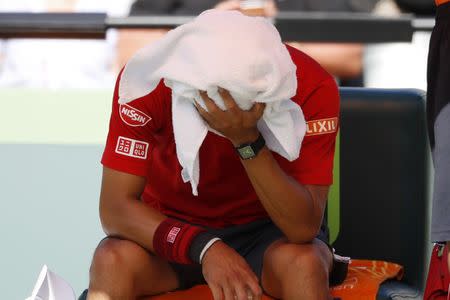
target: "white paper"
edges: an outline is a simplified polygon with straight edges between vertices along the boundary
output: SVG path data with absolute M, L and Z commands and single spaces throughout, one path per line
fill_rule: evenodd
M 37 281 L 33 289 L 32 295 L 25 300 L 76 300 L 75 294 L 71 286 L 62 278 L 50 270 L 45 264 L 40 273 Z

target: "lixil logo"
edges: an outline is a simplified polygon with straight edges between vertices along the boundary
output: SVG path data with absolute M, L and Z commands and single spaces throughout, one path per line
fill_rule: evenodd
M 306 136 L 311 136 L 325 134 L 333 133 L 337 131 L 338 123 L 338 118 L 334 117 L 336 118 L 331 118 L 316 120 L 308 121 L 307 124 Z

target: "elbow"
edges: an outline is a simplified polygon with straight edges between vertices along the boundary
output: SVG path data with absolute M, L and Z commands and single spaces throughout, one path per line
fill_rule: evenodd
M 110 222 L 109 224 L 109 221 L 107 217 L 101 215 L 100 220 L 103 231 L 107 236 L 112 236 L 113 234 L 113 232 L 112 227 Z
M 106 201 L 104 201 L 100 200 L 100 208 L 99 210 L 100 220 L 102 228 L 106 235 L 111 236 L 117 235 L 116 220 L 117 219 L 115 215 L 117 211 L 121 211 L 120 208 L 115 208 L 111 206 L 117 206 L 117 204 L 106 203 Z
M 318 234 L 313 234 L 309 232 L 298 232 L 293 234 L 287 235 L 286 236 L 289 242 L 295 244 L 307 244 L 312 242 L 317 235 Z
M 111 218 L 109 212 L 105 209 L 100 208 L 100 220 L 102 228 L 106 235 L 111 236 L 109 235 L 113 235 L 113 222 L 111 222 Z
M 304 224 L 297 227 L 296 226 L 296 230 L 292 230 L 291 232 L 284 232 L 287 238 L 290 243 L 299 244 L 306 244 L 310 243 L 318 236 L 320 229 L 320 225 L 311 225 L 305 226 Z M 297 229 L 300 228 L 302 229 Z

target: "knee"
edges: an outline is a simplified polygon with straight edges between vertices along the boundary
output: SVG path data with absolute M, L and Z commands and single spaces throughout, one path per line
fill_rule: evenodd
M 321 278 L 328 278 L 328 275 L 330 267 L 328 265 L 327 260 L 318 250 L 311 246 L 304 249 L 300 249 L 291 255 L 290 259 L 290 263 L 288 267 L 292 273 L 297 274 L 306 274 L 310 276 Z
M 105 274 L 114 275 L 116 271 L 122 272 L 127 269 L 124 267 L 126 263 L 126 257 L 131 254 L 130 251 L 132 246 L 131 242 L 114 238 L 108 238 L 101 241 L 94 253 L 93 258 L 90 269 L 90 273 L 91 277 L 101 274 Z
M 311 292 L 315 295 L 321 294 L 326 295 L 328 292 L 328 280 L 332 257 L 330 252 L 326 245 L 321 245 L 318 243 L 314 242 L 311 244 L 305 244 L 301 245 L 286 243 L 281 243 L 275 244 L 267 250 L 264 258 L 263 273 L 262 281 L 264 290 L 269 294 L 278 298 L 301 299 L 311 299 Z
M 279 257 L 278 262 L 284 271 L 280 274 L 281 276 L 292 277 L 292 276 L 299 277 L 305 276 L 312 277 L 319 277 L 323 279 L 328 278 L 328 274 L 330 269 L 330 265 L 328 257 L 313 244 L 305 245 L 297 245 L 291 244 L 278 250 L 277 256 Z

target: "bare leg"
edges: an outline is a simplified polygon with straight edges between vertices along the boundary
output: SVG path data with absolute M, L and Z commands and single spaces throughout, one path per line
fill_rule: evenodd
M 266 293 L 276 298 L 281 298 L 285 300 L 323 300 L 331 298 L 329 290 L 328 276 L 332 265 L 332 255 L 326 244 L 316 239 L 310 244 L 301 245 L 288 243 L 285 241 L 278 241 L 271 245 L 265 252 L 262 276 L 262 286 Z
M 152 295 L 174 290 L 178 287 L 178 280 L 175 273 L 168 263 L 151 254 L 134 242 L 112 238 L 108 238 L 101 242 L 95 252 L 90 270 L 90 282 L 87 300 L 134 300 L 143 296 Z

